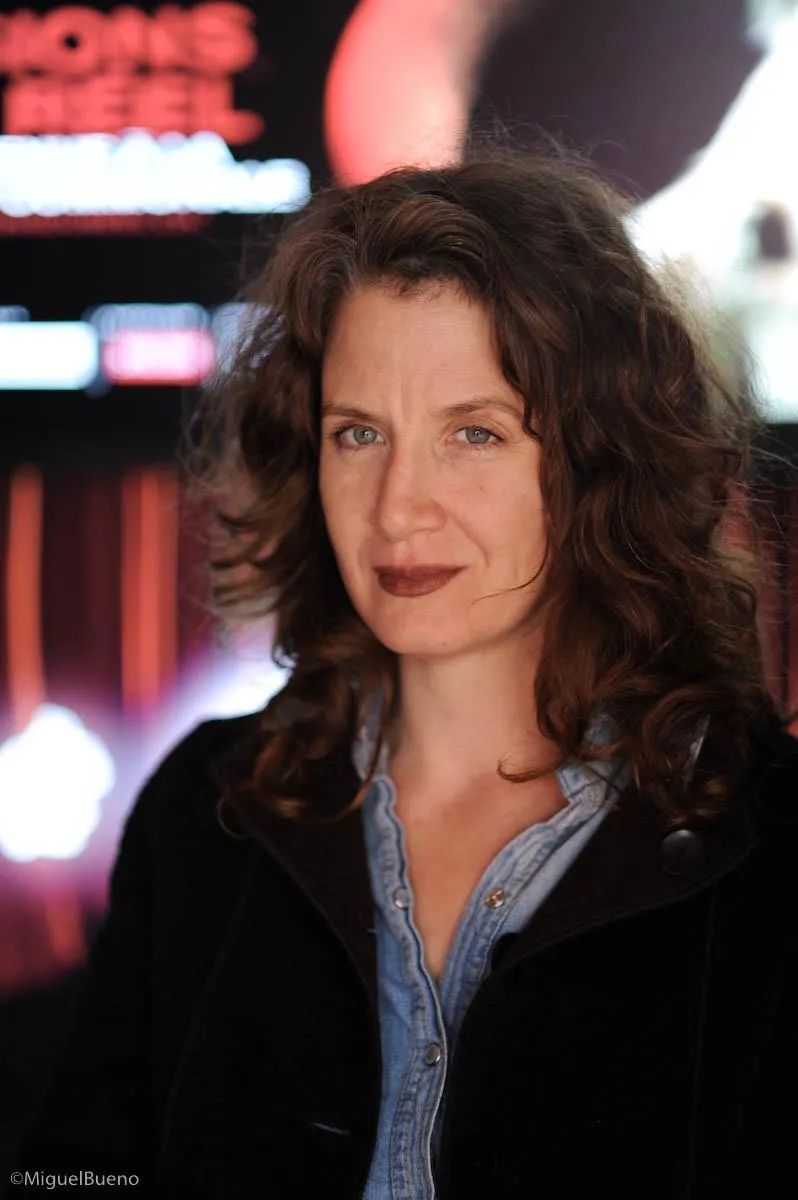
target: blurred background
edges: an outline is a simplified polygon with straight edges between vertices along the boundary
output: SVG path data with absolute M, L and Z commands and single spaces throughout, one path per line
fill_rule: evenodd
M 325 181 L 361 181 L 398 162 L 445 159 L 469 129 L 506 129 L 520 143 L 543 130 L 588 154 L 637 204 L 629 226 L 645 254 L 700 280 L 717 317 L 718 350 L 733 373 L 747 370 L 740 347 L 748 347 L 768 420 L 770 448 L 798 463 L 798 158 L 793 123 L 798 107 L 798 1 L 786 0 L 254 0 L 248 3 L 13 5 L 0 7 L 0 745 L 0 1162 L 5 1162 L 51 1065 L 106 897 L 107 881 L 122 823 L 141 783 L 167 749 L 203 717 L 253 711 L 281 686 L 282 674 L 268 662 L 268 627 L 222 646 L 206 606 L 203 520 L 186 502 L 178 436 L 204 385 L 224 363 L 244 314 L 235 291 L 271 233 Z M 763 613 L 772 689 L 786 705 L 798 706 L 798 488 L 776 468 L 766 482 L 773 515 L 768 535 L 769 570 Z

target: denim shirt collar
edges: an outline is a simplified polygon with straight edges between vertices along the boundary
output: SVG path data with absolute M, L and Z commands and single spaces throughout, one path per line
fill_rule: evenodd
M 376 697 L 366 718 L 358 729 L 352 748 L 352 762 L 362 782 L 366 781 L 379 730 L 380 717 L 384 694 L 380 693 Z M 588 740 L 594 745 L 605 745 L 612 740 L 616 725 L 608 711 L 600 708 L 588 726 Z M 604 761 L 597 761 L 590 764 L 591 770 L 605 778 L 612 777 L 617 786 L 623 787 L 628 779 L 626 766 L 617 757 Z M 583 769 L 580 764 L 568 763 L 559 769 L 558 774 L 565 785 L 563 792 L 570 803 L 584 780 Z M 691 748 L 687 771 L 690 778 L 709 724 L 709 714 L 699 720 Z M 390 747 L 386 742 L 382 747 L 374 779 L 388 775 L 390 767 Z

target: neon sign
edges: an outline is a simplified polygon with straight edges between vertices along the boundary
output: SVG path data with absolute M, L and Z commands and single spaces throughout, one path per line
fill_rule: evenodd
M 91 232 L 113 232 L 115 221 L 126 220 L 125 231 L 153 231 L 153 218 L 164 221 L 170 231 L 195 230 L 207 214 L 222 212 L 285 212 L 303 206 L 310 194 L 310 174 L 306 165 L 293 159 L 236 161 L 229 148 L 243 146 L 262 135 L 266 123 L 260 114 L 234 107 L 233 79 L 259 56 L 254 13 L 242 3 L 214 2 L 183 8 L 168 3 L 151 14 L 124 4 L 105 14 L 82 4 L 59 7 L 42 16 L 23 9 L 0 17 L 0 76 L 7 75 L 0 126 L 0 232 Z
M 42 17 L 24 9 L 0 18 L 0 73 L 10 76 L 4 95 L 3 131 L 8 134 L 71 134 L 120 131 L 134 126 L 154 133 L 212 131 L 234 146 L 252 141 L 262 133 L 265 121 L 258 114 L 233 108 L 231 75 L 244 69 L 258 56 L 258 43 L 252 31 L 255 15 L 239 3 L 206 3 L 189 10 L 167 5 L 150 15 L 127 4 L 106 15 L 84 6 L 58 7 Z
M 118 138 L 111 135 L 86 135 L 75 137 L 0 137 L 0 212 L 16 218 L 73 214 L 145 214 L 242 212 L 290 212 L 308 201 L 311 174 L 305 164 L 293 159 L 236 162 L 222 138 L 210 132 L 191 135 L 168 134 L 155 138 L 145 131 L 130 131 Z
M 96 378 L 99 368 L 99 342 L 96 331 L 85 321 L 61 322 L 26 322 L 0 322 L 0 389 L 27 390 L 77 390 L 85 388 Z
M 0 390 L 86 390 L 98 395 L 111 384 L 125 386 L 195 386 L 207 382 L 217 369 L 226 369 L 237 342 L 263 310 L 263 306 L 242 302 L 225 303 L 209 311 L 197 303 L 106 303 L 87 311 L 80 322 L 31 322 L 29 310 L 19 305 L 0 306 Z

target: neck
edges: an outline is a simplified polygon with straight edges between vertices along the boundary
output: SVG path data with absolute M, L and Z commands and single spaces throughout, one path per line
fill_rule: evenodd
M 497 768 L 500 759 L 507 770 L 516 771 L 547 761 L 553 753 L 553 744 L 539 733 L 535 712 L 534 688 L 537 654 L 527 642 L 521 649 L 517 642 L 465 658 L 427 660 L 406 656 L 399 661 L 399 711 L 392 733 L 392 772 L 401 772 L 403 779 L 448 796 L 481 782 L 500 784 Z

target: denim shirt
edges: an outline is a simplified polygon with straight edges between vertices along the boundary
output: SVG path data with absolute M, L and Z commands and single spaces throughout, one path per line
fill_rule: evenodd
M 622 788 L 628 780 L 627 767 L 616 759 L 592 763 L 590 772 L 574 761 L 561 768 L 556 775 L 567 804 L 551 818 L 529 826 L 501 849 L 480 878 L 460 917 L 438 985 L 425 967 L 421 940 L 413 920 L 413 901 L 402 822 L 395 810 L 396 789 L 388 773 L 388 746 L 384 746 L 375 776 L 363 803 L 364 830 L 375 912 L 380 1033 L 383 1069 L 381 1103 L 375 1150 L 362 1200 L 433 1200 L 435 1193 L 434 1169 L 439 1154 L 447 1069 L 465 1012 L 490 968 L 492 950 L 500 935 L 520 932 L 595 832 L 610 809 L 614 791 L 606 784 L 609 779 Z M 353 762 L 361 778 L 365 780 L 379 720 L 376 707 L 353 746 Z M 612 725 L 601 713 L 588 729 L 592 744 L 604 744 L 611 739 Z M 700 750 L 709 721 L 704 717 L 691 750 L 690 771 Z

